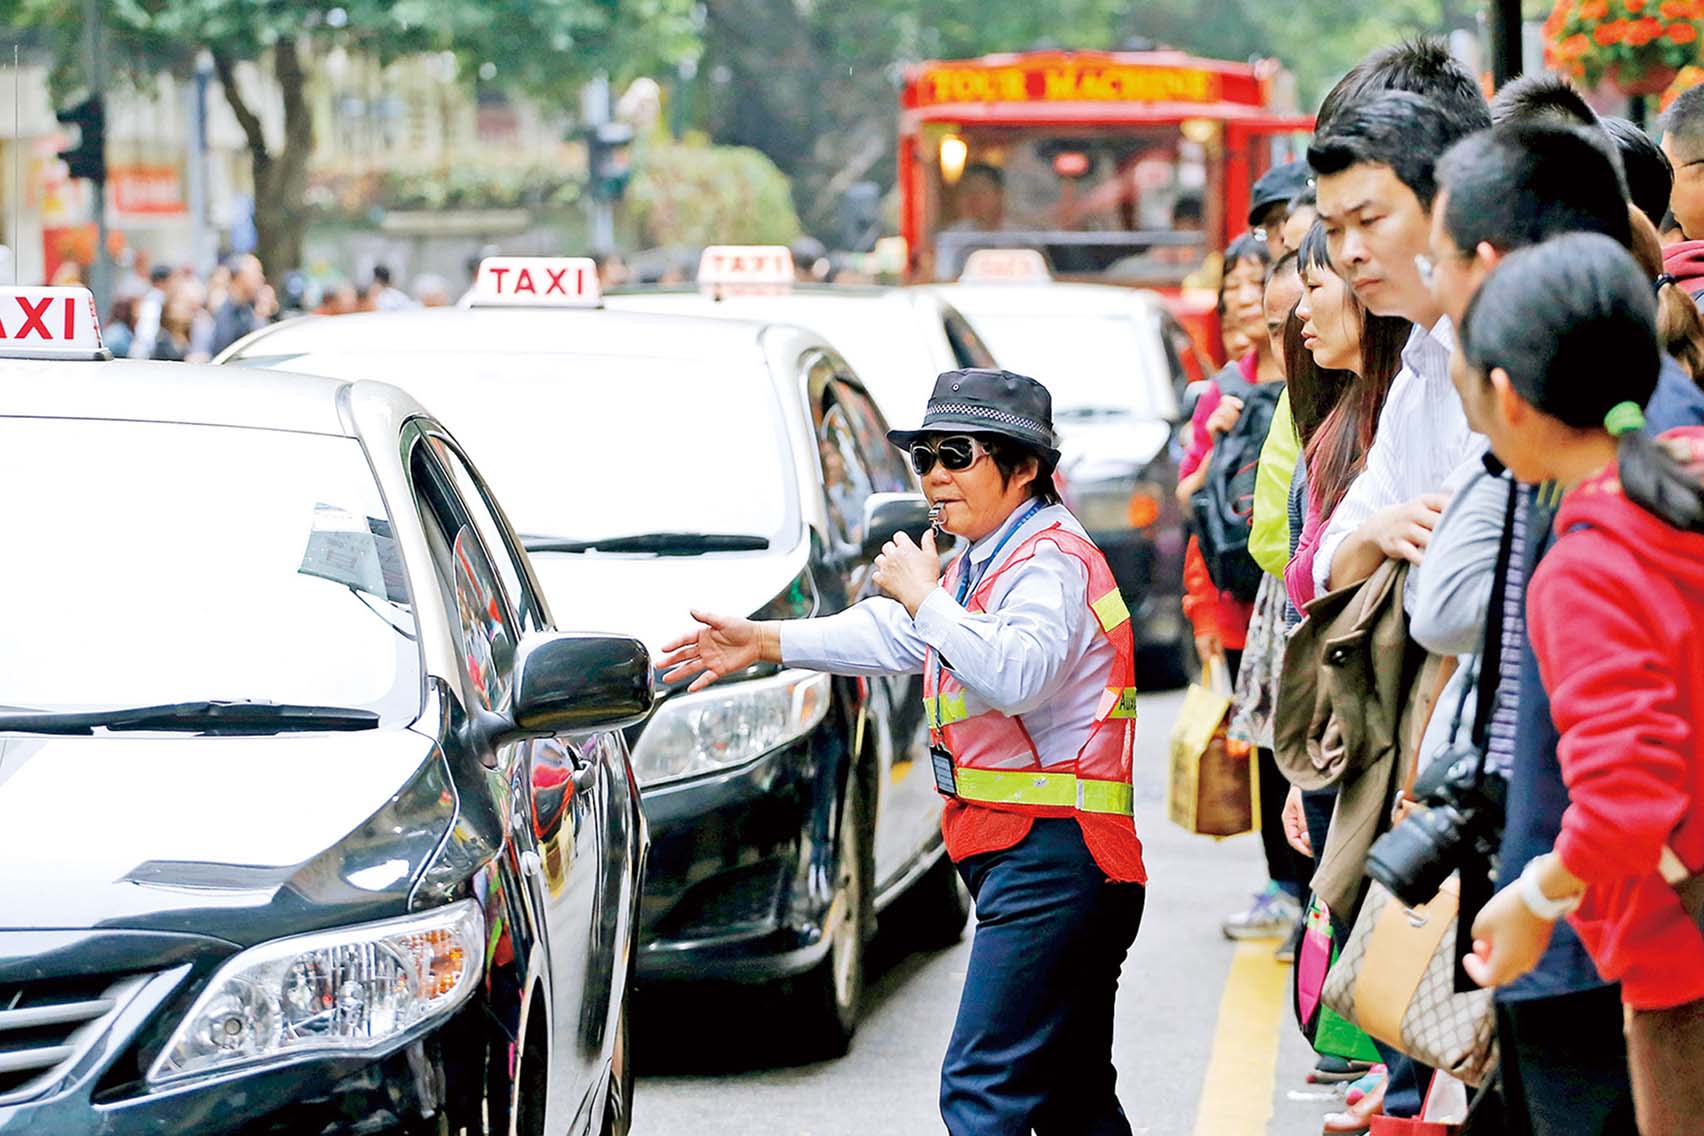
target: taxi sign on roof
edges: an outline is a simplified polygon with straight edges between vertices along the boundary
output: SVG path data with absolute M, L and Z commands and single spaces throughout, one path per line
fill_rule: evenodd
M 960 282 L 1015 282 L 1031 283 L 1051 280 L 1051 274 L 1045 257 L 1039 250 L 1028 248 L 986 248 L 972 251 L 967 258 L 960 276 Z
M 700 289 L 719 296 L 730 295 L 774 294 L 790 290 L 794 281 L 794 263 L 790 250 L 784 246 L 729 246 L 708 246 L 702 253 L 697 278 Z
M 89 360 L 110 358 L 102 337 L 94 300 L 90 290 L 80 287 L 45 286 L 41 287 L 0 287 L 0 359 L 42 359 Z
M 466 302 L 471 307 L 508 306 L 548 308 L 596 308 L 602 305 L 601 292 L 595 261 L 586 257 L 545 257 L 501 256 L 484 258 L 480 263 L 475 282 Z

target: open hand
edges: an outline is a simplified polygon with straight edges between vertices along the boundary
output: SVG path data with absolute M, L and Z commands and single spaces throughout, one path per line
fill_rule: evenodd
M 1529 972 L 1537 965 L 1548 947 L 1555 925 L 1533 914 L 1521 897 L 1517 887 L 1507 887 L 1495 895 L 1480 912 L 1473 924 L 1474 951 L 1463 959 L 1463 967 L 1471 978 L 1482 987 L 1502 986 Z
M 1303 806 L 1301 789 L 1291 786 L 1282 811 L 1282 821 L 1285 838 L 1292 848 L 1304 855 L 1314 857 L 1314 852 Z
M 1410 501 L 1381 510 L 1367 520 L 1368 532 L 1386 558 L 1407 560 L 1415 565 L 1420 563 L 1433 531 L 1449 499 L 1447 494 L 1426 493 Z
M 695 610 L 690 614 L 702 627 L 663 646 L 665 655 L 658 665 L 666 682 L 674 682 L 696 675 L 688 691 L 701 690 L 722 677 L 742 671 L 764 659 L 766 646 L 774 639 L 773 661 L 779 661 L 778 634 L 766 624 L 742 618 L 720 616 Z
M 882 590 L 905 606 L 914 618 L 921 604 L 940 583 L 940 564 L 933 529 L 924 533 L 921 547 L 902 531 L 884 545 L 882 553 L 875 559 L 873 580 Z

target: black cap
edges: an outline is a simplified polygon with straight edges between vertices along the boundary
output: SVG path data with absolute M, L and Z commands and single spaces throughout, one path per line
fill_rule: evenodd
M 1287 203 L 1306 189 L 1311 174 L 1307 161 L 1298 159 L 1270 169 L 1257 180 L 1252 189 L 1248 223 L 1251 227 L 1257 225 L 1262 214 L 1275 204 Z
M 1013 438 L 1046 457 L 1049 471 L 1060 459 L 1051 418 L 1051 397 L 1045 386 L 1031 378 L 1003 370 L 963 368 L 938 375 L 920 430 L 889 430 L 888 440 L 903 451 L 924 436 L 956 432 L 995 434 Z

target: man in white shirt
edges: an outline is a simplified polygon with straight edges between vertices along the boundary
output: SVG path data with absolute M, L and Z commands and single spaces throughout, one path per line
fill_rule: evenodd
M 1434 170 L 1438 158 L 1457 140 L 1491 124 L 1484 106 L 1450 109 L 1412 93 L 1393 91 L 1343 111 L 1316 137 L 1308 156 L 1317 178 L 1318 209 L 1334 260 L 1362 303 L 1375 314 L 1406 317 L 1416 325 L 1384 407 L 1365 466 L 1327 525 L 1314 560 L 1315 581 L 1320 593 L 1364 579 L 1389 557 L 1419 562 L 1446 500 L 1440 492 L 1451 472 L 1474 452 L 1474 438 L 1448 374 L 1454 334 L 1416 260 L 1429 251 L 1430 212 L 1436 189 Z

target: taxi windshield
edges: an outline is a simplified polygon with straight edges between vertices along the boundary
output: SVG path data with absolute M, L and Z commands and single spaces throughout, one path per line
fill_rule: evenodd
M 422 699 L 417 630 L 389 518 L 364 453 L 355 439 L 271 430 L 153 422 L 0 418 L 0 482 L 12 552 L 0 560 L 0 593 L 10 597 L 0 661 L 0 705 L 12 710 L 60 712 L 144 707 L 211 699 L 370 711 L 397 725 L 413 719 Z
M 1014 244 L 1044 248 L 1056 274 L 1117 279 L 1181 279 L 1200 264 L 1207 250 L 1209 155 L 1203 146 L 1185 136 L 1177 125 L 1108 128 L 1004 127 L 979 124 L 942 139 L 940 153 L 953 159 L 932 164 L 930 214 L 935 218 L 937 278 L 954 278 L 970 250 Z
M 1027 314 L 1004 310 L 971 316 L 976 328 L 1002 367 L 1032 376 L 1048 386 L 1056 415 L 1064 417 L 1085 412 L 1126 412 L 1142 417 L 1166 418 L 1173 411 L 1168 387 L 1149 360 L 1153 351 L 1135 318 L 1112 315 Z
M 518 532 L 535 542 L 594 542 L 613 537 L 659 533 L 756 537 L 775 549 L 793 548 L 802 533 L 794 476 L 774 387 L 758 363 L 746 367 L 711 361 L 518 352 L 416 353 L 390 351 L 295 355 L 280 365 L 292 370 L 335 377 L 380 379 L 403 387 L 448 427 L 474 460 Z M 705 439 L 717 440 L 707 461 Z

